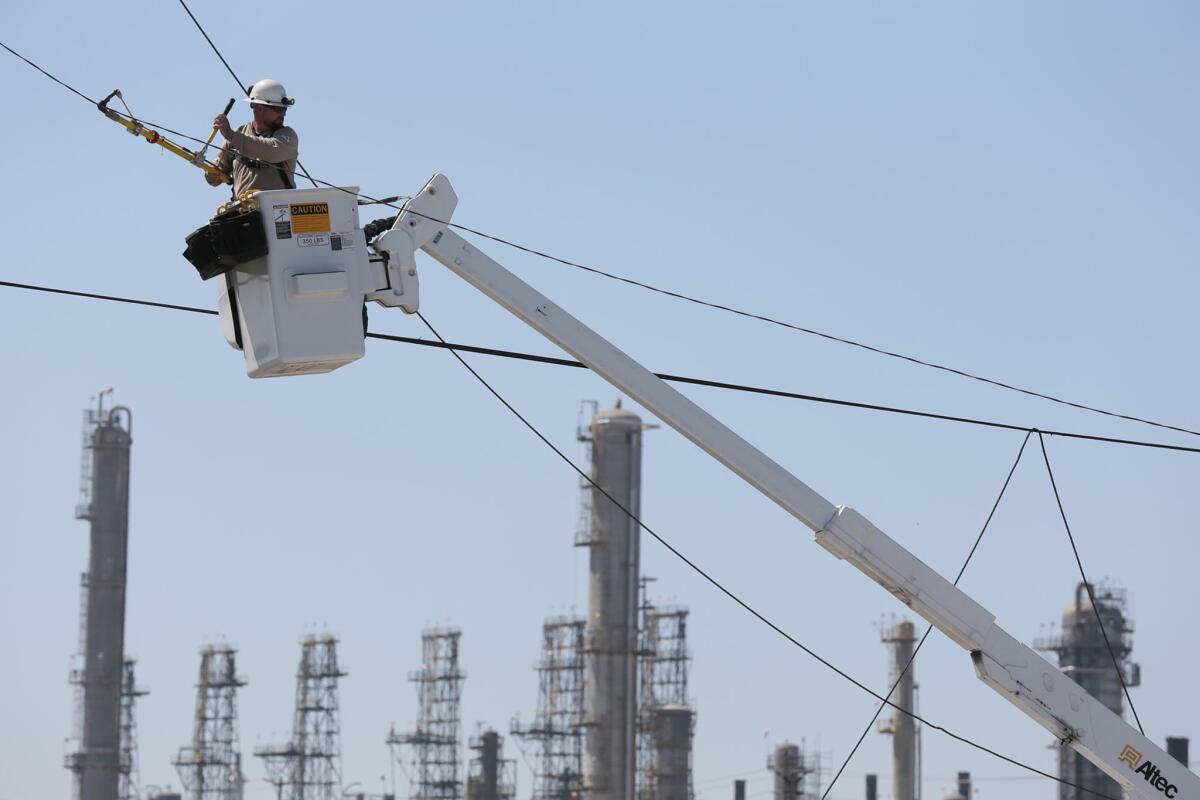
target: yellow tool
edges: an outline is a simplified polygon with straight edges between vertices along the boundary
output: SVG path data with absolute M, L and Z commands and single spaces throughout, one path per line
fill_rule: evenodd
M 123 99 L 120 90 L 115 90 L 97 104 L 98 109 L 110 119 L 122 125 L 132 134 L 144 138 L 148 143 L 155 144 L 199 167 L 207 173 L 217 175 L 223 183 L 232 184 L 231 176 L 205 160 L 204 155 L 209 145 L 213 140 L 217 131 L 213 131 L 203 149 L 198 152 L 193 152 L 171 141 L 132 117 L 108 108 L 107 104 L 114 96 Z M 227 105 L 224 113 L 228 114 L 235 102 L 232 98 Z

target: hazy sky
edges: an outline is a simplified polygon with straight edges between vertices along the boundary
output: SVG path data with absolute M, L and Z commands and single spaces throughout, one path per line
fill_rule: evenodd
M 1198 331 L 1200 13 L 1193 3 L 365 3 L 195 4 L 191 7 L 244 82 L 277 77 L 298 102 L 288 115 L 312 174 L 378 196 L 414 192 L 435 170 L 448 174 L 461 198 L 455 221 L 592 267 L 1093 405 L 1198 429 L 1194 344 Z M 386 731 L 413 726 L 421 628 L 448 620 L 462 628 L 464 734 L 533 713 L 542 618 L 585 606 L 586 555 L 571 545 L 578 504 L 577 478 L 444 352 L 370 340 L 367 359 L 327 376 L 251 381 L 212 318 L 0 288 L 4 407 L 0 420 L 0 626 L 0 800 L 68 796 L 62 741 L 73 729 L 67 662 L 78 646 L 78 574 L 86 567 L 87 525 L 75 521 L 81 409 L 105 386 L 134 411 L 127 646 L 150 693 L 138 704 L 142 784 L 180 786 L 170 759 L 189 740 L 199 646 L 220 639 L 239 646 L 241 742 L 253 800 L 273 796 L 251 748 L 288 735 L 300 635 L 327 630 L 341 636 L 344 779 L 376 790 L 389 769 Z M 194 169 L 136 139 L 15 58 L 0 52 L 6 93 L 3 279 L 214 308 L 214 292 L 180 256 L 184 239 L 224 198 Z M 1067 408 L 756 321 L 668 299 L 481 239 L 479 246 L 655 370 L 1061 430 L 1197 445 L 1197 438 Z M 956 574 L 1016 455 L 1023 434 L 691 387 L 691 396 L 835 502 L 853 506 L 944 574 Z M 1144 684 L 1132 694 L 1150 738 L 1199 735 L 1192 611 L 1197 604 L 1196 492 L 1200 455 L 1051 438 L 1047 447 L 1087 572 L 1126 588 Z M 877 628 L 906 610 L 888 594 L 813 544 L 807 530 L 667 428 L 645 435 L 644 520 L 793 636 L 867 685 L 885 691 L 888 659 Z M 869 721 L 875 701 L 747 615 L 653 541 L 642 546 L 655 597 L 690 607 L 697 797 L 728 798 L 735 774 L 749 778 L 751 799 L 769 790 L 768 749 L 791 738 L 836 767 Z M 0 39 L 95 99 L 119 87 L 137 115 L 202 137 L 236 86 L 178 3 L 10 4 Z M 1047 634 L 1079 578 L 1038 450 L 1029 449 L 961 585 L 1024 641 Z M 931 721 L 1046 771 L 1055 770 L 1050 736 L 976 680 L 966 653 L 934 633 L 916 663 L 921 712 Z M 617 392 L 587 372 L 471 356 L 471 363 L 551 440 L 578 459 L 575 425 L 582 399 L 611 404 Z M 553 347 L 435 263 L 421 257 L 422 310 L 449 340 L 558 355 Z M 959 769 L 974 773 L 979 798 L 1054 798 L 1056 787 L 930 729 L 923 738 L 925 798 L 940 798 Z M 832 796 L 861 798 L 864 773 L 876 772 L 890 794 L 890 740 L 871 732 Z M 425 336 L 418 319 L 373 306 L 373 331 Z M 528 799 L 533 779 L 522 761 L 517 797 Z

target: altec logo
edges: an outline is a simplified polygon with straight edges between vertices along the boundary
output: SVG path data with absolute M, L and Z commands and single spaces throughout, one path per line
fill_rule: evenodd
M 1142 758 L 1141 753 L 1127 744 L 1121 752 L 1119 761 L 1128 765 L 1136 773 L 1141 775 L 1145 781 L 1161 792 L 1170 800 L 1177 796 L 1178 789 L 1176 785 L 1170 783 L 1166 777 L 1162 775 L 1157 767 L 1148 760 L 1139 764 Z

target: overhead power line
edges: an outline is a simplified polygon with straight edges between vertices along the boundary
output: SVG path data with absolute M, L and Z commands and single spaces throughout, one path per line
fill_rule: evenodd
M 456 223 L 445 223 L 451 226 L 539 257 L 669 297 L 822 338 L 921 366 L 949 373 L 975 381 L 1093 413 L 1193 435 L 1200 436 L 1199 431 L 1108 410 L 1064 399 L 952 367 L 921 359 L 763 315 L 701 299 L 561 258 Z
M 655 376 L 667 381 L 718 389 L 927 419 L 1019 432 L 1039 432 L 1046 436 L 1188 453 L 1200 453 L 1200 448 L 1166 443 L 1128 439 L 1049 429 L 870 403 L 832 398 L 789 391 L 666 373 L 656 371 Z M 588 369 L 586 365 L 574 360 L 461 343 L 448 343 L 413 337 L 367 332 L 367 338 L 418 346 L 469 352 L 489 356 L 571 368 Z M 0 280 L 0 287 L 19 289 L 97 300 L 216 316 L 215 310 L 149 300 Z
M 191 11 L 184 0 L 179 0 L 182 6 L 197 28 L 234 80 L 238 87 L 240 93 L 245 94 L 247 85 L 239 79 L 235 72 Z
M 957 375 L 961 377 L 1081 410 L 1200 437 L 1200 431 L 1105 409 L 1065 399 L 973 373 L 871 345 L 774 318 L 690 296 L 553 255 L 465 225 L 442 220 L 434 221 L 542 258 L 610 279 L 683 301 L 804 333 L 924 367 Z M 63 87 L 93 104 L 93 100 L 1 42 L 0 46 Z M 348 192 L 367 200 L 399 210 L 404 208 L 361 193 L 354 193 L 332 183 L 311 176 L 297 160 L 297 165 L 311 183 Z M 237 77 L 185 4 L 179 0 L 236 81 Z M 205 145 L 205 140 L 144 120 L 148 124 L 172 134 Z

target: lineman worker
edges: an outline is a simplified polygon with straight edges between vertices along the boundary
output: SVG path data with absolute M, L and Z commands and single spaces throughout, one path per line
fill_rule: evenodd
M 295 101 L 287 96 L 282 84 L 272 79 L 264 79 L 253 85 L 246 100 L 251 105 L 253 120 L 234 131 L 225 114 L 216 115 L 212 128 L 219 131 L 226 140 L 215 162 L 222 171 L 233 176 L 233 194 L 237 197 L 249 190 L 295 189 L 294 173 L 298 155 L 298 134 L 284 123 L 285 114 Z M 206 171 L 205 176 L 208 183 L 214 186 L 221 185 L 220 177 Z

